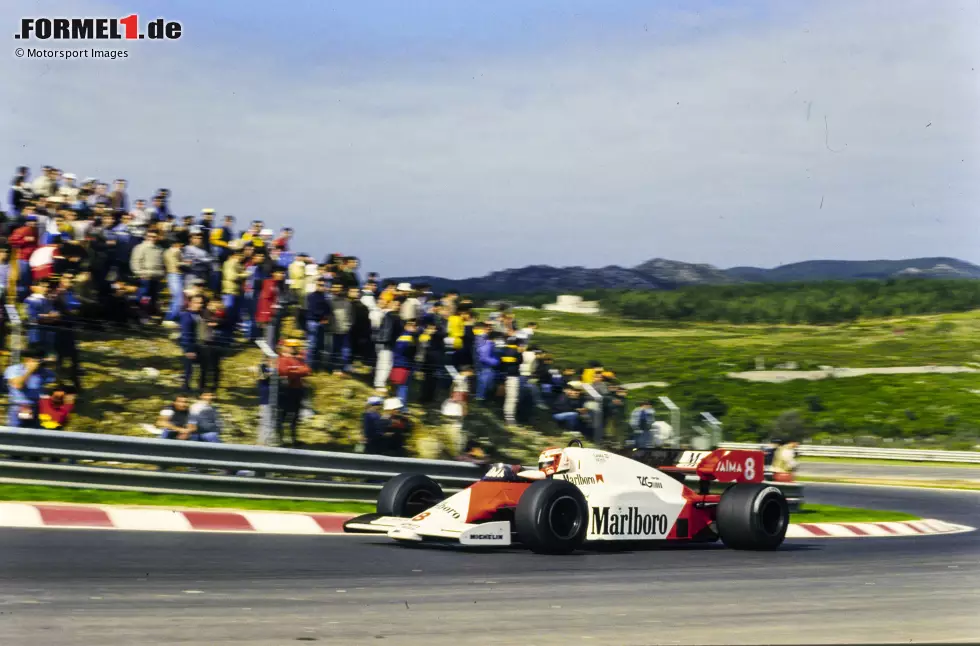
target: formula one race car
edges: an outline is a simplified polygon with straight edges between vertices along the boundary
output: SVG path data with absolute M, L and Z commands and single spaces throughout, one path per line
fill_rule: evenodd
M 743 450 L 688 451 L 664 450 L 625 455 L 577 446 L 544 450 L 535 470 L 504 464 L 492 465 L 481 480 L 446 499 L 439 484 L 423 474 L 402 474 L 390 480 L 381 490 L 375 514 L 367 514 L 346 521 L 344 531 L 355 533 L 376 532 L 404 542 L 441 541 L 469 546 L 496 547 L 518 543 L 540 553 L 567 553 L 592 542 L 621 541 L 673 541 L 712 542 L 720 538 L 726 546 L 737 549 L 774 550 L 783 542 L 789 519 L 788 503 L 778 488 L 763 483 L 764 456 L 761 451 Z M 710 493 L 711 482 L 733 483 L 719 495 Z M 697 492 L 683 483 L 690 474 L 698 476 Z

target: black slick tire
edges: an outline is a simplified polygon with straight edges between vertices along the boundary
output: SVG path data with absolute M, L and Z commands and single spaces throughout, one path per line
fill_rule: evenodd
M 564 480 L 547 479 L 535 482 L 524 492 L 519 501 L 513 518 L 519 541 L 536 553 L 551 554 L 564 554 L 572 552 L 583 544 L 588 530 L 588 505 L 582 492 L 574 485 Z
M 383 487 L 379 496 L 376 509 L 378 514 L 382 516 L 388 516 L 410 518 L 441 502 L 445 497 L 440 485 L 429 477 L 421 474 L 400 474 L 387 482 Z
M 717 509 L 716 523 L 721 540 L 729 548 L 744 550 L 775 550 L 783 543 L 789 522 L 789 508 L 786 500 L 779 488 L 769 485 L 753 483 L 732 485 L 723 493 Z

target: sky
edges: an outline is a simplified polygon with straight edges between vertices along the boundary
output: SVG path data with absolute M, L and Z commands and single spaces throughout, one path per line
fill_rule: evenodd
M 358 0 L 262 2 L 87 2 L 4 0 L 0 16 L 11 53 L 0 56 L 0 167 L 54 165 L 81 177 L 128 178 L 134 198 L 168 186 L 180 216 L 205 208 L 295 228 L 300 252 L 358 254 L 365 270 L 390 275 L 435 275 L 457 278 L 528 265 L 631 266 L 655 257 L 730 266 L 771 266 L 815 258 L 858 259 L 952 256 L 980 264 L 980 38 L 980 4 L 974 0 L 723 1 L 581 0 Z M 22 16 L 122 17 L 132 13 L 181 21 L 184 35 L 174 42 L 28 42 L 12 39 Z M 17 47 L 126 48 L 125 60 L 18 59 L 12 52 Z

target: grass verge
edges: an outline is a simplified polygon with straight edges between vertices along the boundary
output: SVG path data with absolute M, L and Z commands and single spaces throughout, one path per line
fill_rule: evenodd
M 62 503 L 149 506 L 163 506 L 175 508 L 210 508 L 294 512 L 329 513 L 369 513 L 375 510 L 375 503 L 349 502 L 331 502 L 296 500 L 262 499 L 151 493 L 27 485 L 1 484 L 0 489 L 0 501 L 9 501 L 39 503 Z
M 790 514 L 790 520 L 792 524 L 806 523 L 871 522 L 883 522 L 917 520 L 921 517 L 901 512 L 821 505 L 804 503 L 803 508 L 799 511 Z

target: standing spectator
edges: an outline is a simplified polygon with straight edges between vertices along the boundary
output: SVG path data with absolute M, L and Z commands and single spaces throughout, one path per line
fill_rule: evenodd
M 167 277 L 167 282 L 170 299 L 169 309 L 163 324 L 168 327 L 176 327 L 183 304 L 184 278 L 184 271 L 188 265 L 183 259 L 183 244 L 179 241 L 173 240 L 163 255 L 164 265 Z
M 400 315 L 403 321 L 418 318 L 421 314 L 421 304 L 412 288 L 411 284 L 407 283 L 400 283 L 397 288 L 398 292 L 404 296 L 404 301 L 401 305 L 400 311 Z
M 209 284 L 209 280 L 212 261 L 211 257 L 204 248 L 203 235 L 199 229 L 190 233 L 190 244 L 183 249 L 182 254 L 182 258 L 188 265 L 188 273 L 193 276 L 202 280 L 206 286 Z
M 14 216 L 19 216 L 23 211 L 28 202 L 33 196 L 30 180 L 30 172 L 29 168 L 25 166 L 21 166 L 17 170 L 11 182 L 9 198 L 10 206 Z
M 11 268 L 9 263 L 10 259 L 9 249 L 6 247 L 0 247 L 0 304 L 6 304 L 8 301 L 8 295 L 11 278 Z M 0 347 L 5 347 L 5 344 L 0 344 Z
M 646 400 L 633 410 L 630 416 L 629 426 L 632 432 L 632 435 L 628 443 L 637 448 L 645 449 L 654 448 L 659 448 L 660 445 L 654 435 L 653 431 L 655 420 L 655 412 L 651 401 Z
M 510 337 L 501 352 L 500 362 L 505 380 L 504 418 L 508 425 L 516 425 L 516 413 L 520 389 L 520 368 L 522 361 L 522 355 L 517 345 L 517 338 Z
M 414 372 L 417 340 L 415 336 L 417 329 L 416 320 L 409 320 L 405 321 L 402 333 L 395 342 L 393 352 L 393 367 L 390 378 L 392 384 L 396 386 L 396 397 L 401 400 L 404 406 L 407 406 L 411 382 Z
M 208 301 L 202 312 L 203 325 L 200 331 L 200 338 L 202 375 L 207 375 L 210 379 L 202 376 L 202 390 L 209 388 L 215 393 L 220 386 L 221 364 L 224 348 L 223 340 L 224 324 L 224 309 L 219 300 Z
M 50 394 L 42 394 L 39 399 L 38 410 L 38 420 L 41 428 L 49 430 L 63 429 L 67 426 L 69 418 L 75 407 L 75 394 L 67 392 L 62 385 L 56 384 Z
M 52 326 L 59 314 L 54 308 L 53 298 L 49 294 L 52 284 L 47 280 L 43 280 L 32 288 L 33 293 L 25 301 L 25 307 L 27 312 L 28 328 L 28 343 L 37 346 L 46 354 L 54 351 L 54 330 Z
M 306 322 L 307 300 L 308 294 L 306 290 L 306 270 L 307 264 L 305 254 L 301 253 L 287 266 L 287 280 L 294 299 L 297 304 L 296 317 L 295 324 L 298 329 L 306 329 Z
M 140 235 L 144 236 L 153 222 L 151 213 L 147 208 L 145 199 L 137 199 L 134 203 L 134 208 L 130 211 L 131 219 L 131 227 Z
M 476 400 L 485 401 L 488 395 L 493 393 L 495 382 L 495 371 L 500 364 L 500 360 L 496 353 L 496 340 L 500 336 L 495 332 L 488 332 L 484 323 L 477 324 L 475 343 L 476 360 L 478 367 Z
M 159 238 L 156 231 L 151 231 L 146 234 L 146 239 L 133 249 L 130 261 L 132 272 L 139 281 L 139 296 L 141 304 L 145 304 L 145 316 L 147 320 L 158 313 L 158 303 L 161 284 L 167 273 L 163 251 L 159 246 Z
M 370 396 L 367 401 L 366 409 L 362 416 L 362 434 L 364 445 L 364 452 L 368 454 L 383 455 L 385 451 L 385 425 L 382 420 L 381 409 L 384 400 L 378 396 Z
M 419 399 L 420 403 L 428 404 L 436 400 L 440 382 L 443 376 L 445 357 L 445 326 L 440 316 L 429 316 L 427 320 L 425 330 L 419 337 L 419 346 L 420 352 L 416 355 L 421 357 L 423 376 L 423 381 Z
M 180 331 L 179 344 L 184 355 L 183 360 L 184 369 L 183 390 L 188 393 L 191 389 L 191 382 L 195 365 L 199 365 L 199 390 L 205 390 L 206 373 L 202 355 L 201 340 L 201 330 L 204 325 L 202 312 L 204 300 L 203 296 L 197 295 L 189 299 L 187 307 L 180 315 L 179 320 Z
M 65 203 L 70 205 L 75 203 L 78 199 L 80 189 L 76 184 L 76 176 L 72 173 L 65 173 L 63 176 L 63 182 L 56 195 L 61 198 Z
M 175 397 L 171 406 L 162 410 L 155 425 L 162 430 L 161 439 L 187 440 L 191 434 L 189 402 L 186 396 L 181 394 Z
M 273 342 L 278 338 L 277 325 L 281 318 L 281 312 L 280 298 L 285 272 L 283 268 L 277 267 L 273 272 L 271 277 L 266 279 L 262 283 L 261 289 L 256 308 L 255 321 L 262 329 L 267 338 L 271 335 Z
M 330 297 L 331 311 L 331 343 L 329 369 L 333 371 L 333 375 L 342 375 L 347 368 L 350 349 L 350 332 L 353 325 L 353 305 L 340 283 L 333 283 L 331 287 Z
M 118 224 L 111 229 L 111 240 L 114 240 L 113 251 L 111 255 L 111 266 L 116 269 L 118 278 L 128 280 L 131 275 L 130 264 L 130 260 L 134 243 L 134 239 L 129 227 L 131 220 L 131 216 L 127 213 L 125 213 Z M 113 217 L 110 213 L 108 217 Z
M 373 339 L 376 345 L 377 359 L 375 369 L 374 387 L 378 392 L 387 392 L 386 386 L 393 364 L 393 352 L 396 340 L 400 334 L 400 320 L 398 312 L 398 306 L 395 301 L 391 300 L 381 306 L 382 315 L 377 329 L 374 334 Z
M 223 219 L 223 225 L 219 227 L 212 227 L 209 238 L 211 253 L 216 256 L 219 263 L 223 264 L 228 258 L 231 252 L 230 247 L 231 242 L 235 239 L 234 229 L 235 219 L 233 215 L 226 215 Z M 239 249 L 243 246 L 239 244 Z
M 326 332 L 330 323 L 331 306 L 327 291 L 327 281 L 321 278 L 316 281 L 316 290 L 307 295 L 305 308 L 307 313 L 306 317 L 307 347 L 306 363 L 312 370 L 319 370 Z
M 292 338 L 283 343 L 278 365 L 278 374 L 286 380 L 279 392 L 277 431 L 281 443 L 285 445 L 285 437 L 283 433 L 283 427 L 288 417 L 291 431 L 291 444 L 294 448 L 300 446 L 298 439 L 297 432 L 300 411 L 305 390 L 304 380 L 311 372 L 308 366 L 303 363 L 296 354 L 300 343 Z
M 16 293 L 18 302 L 22 302 L 29 296 L 32 277 L 29 262 L 30 257 L 38 247 L 39 236 L 37 222 L 37 217 L 33 212 L 33 207 L 26 207 L 25 212 L 25 224 L 13 231 L 8 241 L 9 245 L 16 250 L 17 258 L 18 277 Z
M 58 315 L 54 320 L 54 348 L 56 355 L 56 362 L 55 367 L 59 377 L 63 377 L 62 368 L 65 358 L 70 362 L 71 378 L 75 393 L 81 392 L 79 358 L 76 331 L 77 319 L 82 304 L 74 292 L 73 287 L 75 276 L 71 273 L 63 273 L 60 277 L 57 288 L 53 295 L 53 309 Z
M 221 443 L 221 436 L 223 425 L 220 415 L 214 406 L 215 392 L 210 390 L 204 390 L 201 394 L 199 400 L 192 405 L 189 410 L 188 428 L 190 432 L 189 439 L 196 441 L 215 443 Z
M 22 363 L 9 366 L 3 374 L 8 390 L 8 426 L 19 428 L 28 428 L 35 427 L 37 423 L 37 407 L 45 386 L 56 379 L 48 366 L 48 362 L 42 350 L 38 348 L 33 348 L 25 352 Z
M 236 240 L 229 243 L 224 253 L 226 257 L 222 266 L 222 284 L 221 289 L 222 297 L 228 329 L 233 331 L 237 326 L 240 319 L 244 292 L 244 283 L 248 276 L 248 271 L 243 262 L 242 245 L 240 241 Z
M 129 211 L 129 200 L 126 192 L 127 182 L 123 179 L 116 179 L 113 188 L 112 192 L 108 194 L 108 202 L 110 207 L 115 213 L 120 214 L 125 213 Z
M 385 433 L 386 455 L 394 457 L 405 457 L 405 441 L 410 437 L 412 428 L 411 421 L 402 412 L 406 407 L 406 403 L 398 398 L 390 398 L 384 401 L 382 419 L 384 425 Z
M 246 244 L 243 251 L 248 274 L 244 287 L 243 310 L 249 314 L 249 323 L 246 329 L 246 338 L 250 341 L 257 339 L 260 333 L 257 317 L 258 313 L 258 303 L 265 281 L 268 277 L 264 266 L 265 256 L 263 251 L 250 244 Z
M 46 165 L 42 167 L 42 172 L 34 181 L 32 185 L 32 192 L 37 196 L 44 197 L 48 197 L 55 194 L 57 187 L 55 178 L 57 171 L 50 166 Z
M 281 252 L 285 253 L 289 251 L 289 243 L 293 236 L 293 229 L 289 227 L 283 227 L 278 235 L 273 242 L 273 248 L 277 249 Z
M 11 281 L 11 277 L 9 259 L 9 249 L 5 247 L 0 247 L 0 349 L 7 349 L 8 323 L 8 316 L 5 306 L 8 302 L 9 285 Z
M 351 304 L 352 312 L 352 324 L 349 334 L 350 339 L 349 343 L 351 350 L 351 359 L 359 359 L 364 366 L 370 366 L 373 354 L 372 331 L 372 326 L 369 309 L 363 302 L 361 298 L 362 294 L 361 289 L 357 287 L 350 287 L 348 291 L 348 298 Z
M 537 330 L 537 323 L 533 322 L 529 322 L 526 326 L 521 329 L 514 335 L 519 339 L 529 342 Z

